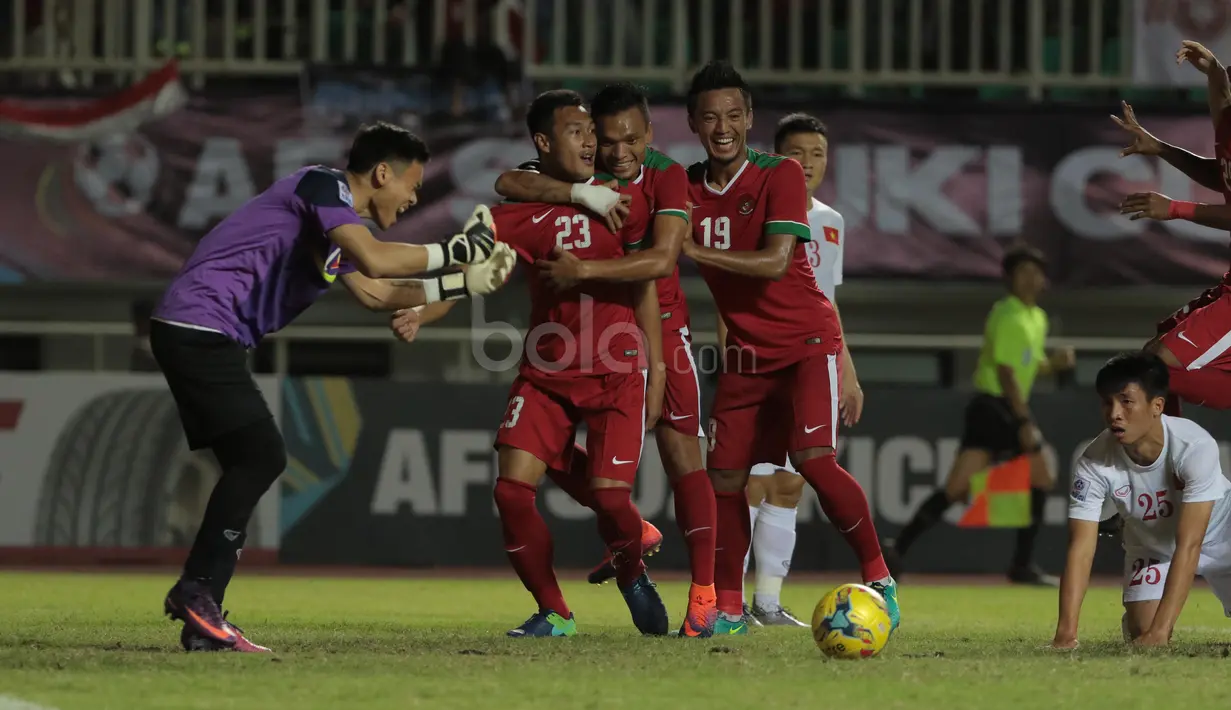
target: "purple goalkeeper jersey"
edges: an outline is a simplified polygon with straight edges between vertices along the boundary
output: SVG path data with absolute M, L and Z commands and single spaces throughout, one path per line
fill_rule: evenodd
M 247 348 L 254 348 L 265 335 L 282 329 L 318 299 L 339 275 L 355 271 L 327 235 L 330 230 L 345 224 L 361 224 L 344 172 L 312 165 L 281 179 L 216 225 L 201 241 L 168 288 L 153 315 L 157 320 L 221 332 Z

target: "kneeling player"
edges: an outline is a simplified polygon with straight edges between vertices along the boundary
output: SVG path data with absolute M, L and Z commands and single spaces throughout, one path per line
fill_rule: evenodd
M 1140 645 L 1167 645 L 1196 573 L 1206 578 L 1231 616 L 1231 485 L 1221 472 L 1218 445 L 1211 435 L 1193 421 L 1162 414 L 1168 391 L 1168 368 L 1161 359 L 1143 352 L 1112 357 L 1097 375 L 1096 383 L 1107 429 L 1086 448 L 1075 467 L 1070 497 L 1070 537 L 1060 593 L 1058 625 L 1052 645 L 1057 648 L 1076 648 L 1079 612 L 1087 588 L 1104 504 L 1110 502 L 1122 518 L 1125 555 L 1123 590 L 1125 635 Z
M 643 445 L 647 407 L 656 417 L 661 408 L 661 340 L 655 283 L 629 284 L 587 283 L 560 293 L 551 290 L 540 272 L 529 275 L 532 315 L 519 374 L 512 387 L 506 414 L 496 436 L 499 474 L 494 493 L 510 562 L 539 607 L 535 614 L 508 635 L 516 637 L 575 635 L 575 623 L 554 575 L 550 533 L 536 507 L 537 487 L 549 469 L 568 470 L 578 424 L 586 424 L 590 484 L 600 533 L 612 554 L 617 583 L 641 633 L 665 635 L 668 622 L 666 610 L 642 563 L 642 520 L 630 497 Z M 538 203 L 503 203 L 492 210 L 499 240 L 512 246 L 520 259 L 531 265 L 560 249 L 588 259 L 615 258 L 641 238 L 648 221 L 648 210 L 637 189 L 623 230 L 617 235 L 575 206 Z M 526 118 L 543 174 L 569 182 L 592 181 L 596 142 L 593 122 L 579 94 L 559 89 L 541 94 L 532 104 Z M 652 373 L 647 393 L 646 365 Z

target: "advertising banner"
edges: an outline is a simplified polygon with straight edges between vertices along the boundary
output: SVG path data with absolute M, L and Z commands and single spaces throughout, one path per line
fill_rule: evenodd
M 1009 112 L 988 107 L 975 111 L 935 105 L 901 110 L 849 107 L 818 111 L 829 127 L 831 146 L 828 174 L 818 196 L 844 214 L 848 238 L 844 264 L 848 278 L 874 277 L 937 280 L 988 280 L 997 278 L 1005 244 L 1025 239 L 1048 252 L 1054 283 L 1068 287 L 1144 284 L 1208 286 L 1227 270 L 1227 233 L 1182 222 L 1130 221 L 1118 215 L 1118 204 L 1127 193 L 1154 189 L 1176 199 L 1223 200 L 1159 161 L 1140 156 L 1118 157 L 1126 135 L 1101 111 L 1055 108 Z M 368 80 L 347 91 L 333 75 L 317 92 L 192 98 L 185 108 L 132 134 L 103 136 L 75 145 L 0 138 L 0 146 L 11 166 L 3 193 L 8 217 L 0 228 L 0 281 L 47 279 L 168 278 L 207 230 L 278 177 L 310 162 L 343 167 L 356 117 L 354 106 L 367 106 L 363 114 L 416 126 L 428 141 L 433 154 L 417 204 L 384 238 L 412 242 L 438 239 L 456 229 L 477 202 L 494 202 L 493 184 L 500 172 L 533 155 L 524 127 L 493 108 L 491 121 L 420 125 L 410 108 L 385 96 L 399 87 Z M 1157 136 L 1203 155 L 1212 153 L 1213 132 L 1208 115 L 1152 116 L 1142 109 L 1138 119 Z M 684 164 L 704 157 L 680 106 L 663 105 L 653 108 L 654 145 Z M 758 105 L 750 141 L 766 149 L 782 111 Z
M 191 545 L 210 493 L 221 471 L 209 451 L 189 452 L 171 394 L 160 374 L 42 374 L 32 375 L 0 374 L 0 548 L 186 548 Z M 279 500 L 276 488 L 264 497 L 249 527 L 249 549 L 277 549 L 279 536 Z M 278 383 L 274 377 L 256 378 L 277 419 L 279 411 Z
M 367 564 L 413 566 L 501 566 L 507 564 L 491 491 L 498 470 L 492 438 L 505 410 L 507 389 L 500 386 L 409 384 L 340 379 L 305 379 L 288 382 L 283 406 L 291 464 L 283 484 L 281 562 L 303 564 Z M 892 537 L 948 472 L 956 452 L 967 395 L 944 389 L 869 390 L 863 420 L 839 439 L 839 462 L 864 485 L 882 537 Z M 1039 562 L 1056 572 L 1062 567 L 1065 547 L 1068 485 L 1072 461 L 1102 428 L 1099 403 L 1092 393 L 1069 391 L 1037 394 L 1032 403 L 1060 477 L 1046 508 L 1046 521 L 1036 550 Z M 1000 573 L 1007 568 L 1015 534 L 1013 530 L 958 528 L 965 507 L 954 507 L 941 525 L 920 540 L 908 558 L 909 569 L 920 572 Z M 538 506 L 554 535 L 556 565 L 566 569 L 593 566 L 603 553 L 593 514 L 546 481 L 539 491 Z M 673 517 L 671 494 L 652 437 L 647 438 L 633 498 L 643 514 L 663 531 L 667 542 L 652 561 L 655 568 L 686 569 L 686 551 Z M 855 569 L 856 561 L 843 540 L 823 516 L 810 488 L 801 504 L 795 570 Z M 1221 440 L 1223 473 L 1231 469 L 1231 416 L 1193 408 L 1192 415 Z M 1100 545 L 1099 568 L 1105 572 L 1118 570 L 1123 556 L 1115 543 Z

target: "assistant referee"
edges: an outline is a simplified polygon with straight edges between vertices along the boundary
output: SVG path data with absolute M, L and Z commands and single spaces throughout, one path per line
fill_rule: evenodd
M 1025 454 L 1031 457 L 1031 525 L 1018 531 L 1014 556 L 1007 576 L 1012 582 L 1058 587 L 1058 579 L 1041 571 L 1033 562 L 1033 547 L 1041 521 L 1046 495 L 1056 479 L 1041 453 L 1043 440 L 1027 405 L 1036 376 L 1072 369 L 1076 360 L 1072 348 L 1060 348 L 1048 358 L 1043 350 L 1048 330 L 1048 317 L 1036 301 L 1046 287 L 1045 258 L 1039 250 L 1022 245 L 1008 250 L 1001 263 L 1008 294 L 995 303 L 987 319 L 974 381 L 977 392 L 966 407 L 963 437 L 945 486 L 926 499 L 895 540 L 886 540 L 886 559 L 892 568 L 900 566 L 900 559 L 924 532 L 936 524 L 952 504 L 967 500 L 971 478 L 979 471 Z M 896 578 L 901 570 L 891 569 Z

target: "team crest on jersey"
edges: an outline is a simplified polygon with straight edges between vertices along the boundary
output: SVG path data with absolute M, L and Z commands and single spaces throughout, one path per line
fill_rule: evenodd
M 1126 485 L 1116 489 L 1114 492 L 1115 497 L 1120 498 L 1127 498 L 1130 492 L 1130 485 Z
M 1080 501 L 1086 501 L 1087 485 L 1086 480 L 1079 478 L 1075 478 L 1072 485 L 1071 495 L 1072 499 Z
M 738 202 L 738 210 L 739 214 L 746 216 L 751 214 L 755 207 L 755 200 L 751 195 L 747 194 L 739 195 Z
M 353 196 L 346 181 L 338 181 L 339 199 L 353 209 Z
M 828 226 L 824 226 L 823 229 L 825 241 L 826 241 L 835 245 L 840 245 L 840 234 L 837 228 Z

